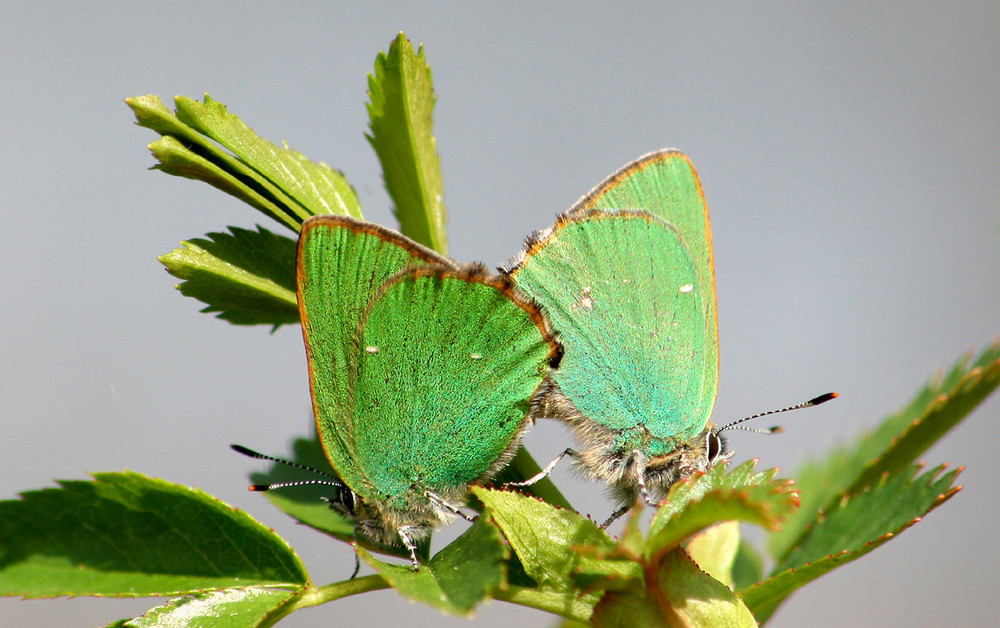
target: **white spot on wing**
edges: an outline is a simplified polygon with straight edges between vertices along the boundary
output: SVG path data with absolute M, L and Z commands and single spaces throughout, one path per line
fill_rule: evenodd
M 365 349 L 366 352 L 373 355 L 378 353 L 380 349 L 376 346 L 366 346 Z
M 591 287 L 588 286 L 583 288 L 582 294 L 579 300 L 571 305 L 571 309 L 575 309 L 592 310 L 594 305 L 595 301 L 591 295 Z
M 679 290 L 680 293 L 689 293 L 693 291 L 693 285 L 691 284 L 685 284 L 680 287 Z

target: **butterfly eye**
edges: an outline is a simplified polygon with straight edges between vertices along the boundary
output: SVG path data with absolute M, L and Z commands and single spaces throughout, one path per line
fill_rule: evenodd
M 724 447 L 723 439 L 714 431 L 709 431 L 706 435 L 706 456 L 709 466 L 713 465 L 722 454 Z
M 342 486 L 339 491 L 338 500 L 340 504 L 346 512 L 353 516 L 356 515 L 355 506 L 355 495 L 348 487 Z

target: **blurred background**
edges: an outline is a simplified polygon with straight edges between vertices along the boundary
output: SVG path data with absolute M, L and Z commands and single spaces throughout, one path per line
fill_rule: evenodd
M 228 451 L 231 441 L 276 454 L 313 428 L 300 328 L 235 327 L 199 312 L 155 259 L 188 239 L 229 226 L 281 228 L 245 205 L 206 185 L 145 170 L 154 162 L 145 148 L 157 135 L 136 126 L 122 99 L 132 95 L 213 95 L 260 134 L 343 170 L 358 192 L 369 220 L 394 225 L 375 156 L 366 141 L 366 73 L 399 30 L 425 45 L 437 90 L 436 131 L 443 168 L 453 257 L 499 265 L 518 250 L 525 234 L 542 227 L 621 164 L 668 145 L 688 152 L 700 174 L 712 214 L 721 342 L 721 376 L 715 420 L 723 422 L 837 389 L 842 397 L 828 406 L 783 417 L 784 435 L 733 434 L 737 462 L 753 457 L 794 477 L 795 465 L 872 425 L 909 399 L 937 367 L 988 344 L 1000 331 L 1000 5 L 910 3 L 893 9 L 860 3 L 738 5 L 729 3 L 560 3 L 504 5 L 365 3 L 361 6 L 138 2 L 125 4 L 5 3 L 0 9 L 0 235 L 0 415 L 2 419 L 0 499 L 100 470 L 131 469 L 204 490 L 250 513 L 288 538 L 320 584 L 348 577 L 353 564 L 350 548 L 293 523 L 246 487 L 248 472 L 264 467 Z M 886 546 L 799 591 L 776 615 L 770 626 L 919 625 L 993 626 L 996 573 L 1000 399 L 994 398 L 926 455 L 929 464 L 967 465 L 961 494 Z M 382 590 L 293 614 L 282 626 L 376 625 L 459 626 L 466 623 Z M 147 610 L 152 600 L 0 601 L 0 624 L 7 628 L 96 626 Z M 560 469 L 554 479 L 580 510 L 602 520 L 612 507 L 599 487 Z M 478 610 L 479 625 L 553 625 L 555 620 L 532 610 L 494 602 Z M 545 462 L 572 442 L 561 425 L 541 424 L 527 436 L 527 447 Z M 465 529 L 460 521 L 440 541 Z

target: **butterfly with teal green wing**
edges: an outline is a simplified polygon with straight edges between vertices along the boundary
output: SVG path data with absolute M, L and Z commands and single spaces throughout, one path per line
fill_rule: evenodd
M 573 456 L 588 475 L 607 483 L 620 506 L 603 526 L 625 513 L 638 497 L 653 505 L 674 482 L 726 460 L 731 456 L 718 429 L 709 421 L 718 388 L 718 334 L 713 254 L 708 211 L 700 181 L 688 157 L 676 150 L 663 150 L 640 157 L 610 176 L 562 215 L 552 227 L 532 235 L 519 255 L 503 270 L 547 312 L 566 351 L 558 370 L 552 372 L 534 415 L 561 419 L 570 425 L 583 445 L 580 450 L 568 449 L 538 475 L 518 485 L 528 485 L 546 475 L 564 455 Z M 837 396 L 831 392 L 794 408 L 816 405 Z

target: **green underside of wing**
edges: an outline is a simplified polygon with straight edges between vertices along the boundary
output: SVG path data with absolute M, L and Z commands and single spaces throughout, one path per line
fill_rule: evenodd
M 318 430 L 325 452 L 335 470 L 348 485 L 353 487 L 361 483 L 362 477 L 351 453 L 352 446 L 350 367 L 356 359 L 355 338 L 361 316 L 371 299 L 386 280 L 409 265 L 448 261 L 400 235 L 378 226 L 342 217 L 321 216 L 304 223 L 298 250 L 298 278 L 299 304 L 309 364 L 311 387 Z
M 711 232 L 707 205 L 697 173 L 688 157 L 677 150 L 661 150 L 644 156 L 628 164 L 605 180 L 574 206 L 569 213 L 578 213 L 590 209 L 624 209 L 641 210 L 659 217 L 674 227 L 680 234 L 698 271 L 698 286 L 706 301 L 707 322 L 710 336 L 717 339 L 716 302 Z M 714 359 L 718 363 L 717 343 L 713 343 Z
M 554 377 L 562 391 L 585 417 L 612 429 L 629 429 L 643 424 L 656 438 L 689 440 L 702 431 L 711 412 L 717 388 L 717 345 L 713 304 L 699 289 L 699 276 L 689 251 L 677 231 L 663 221 L 641 213 L 598 213 L 563 221 L 512 273 L 518 285 L 545 307 L 565 348 L 565 355 Z
M 364 319 L 356 375 L 353 382 L 355 403 L 354 434 L 357 459 L 374 491 L 381 496 L 401 498 L 414 485 L 438 492 L 468 484 L 483 475 L 515 441 L 526 415 L 529 400 L 546 373 L 550 345 L 527 311 L 493 286 L 459 276 L 416 273 L 398 278 L 378 297 Z

